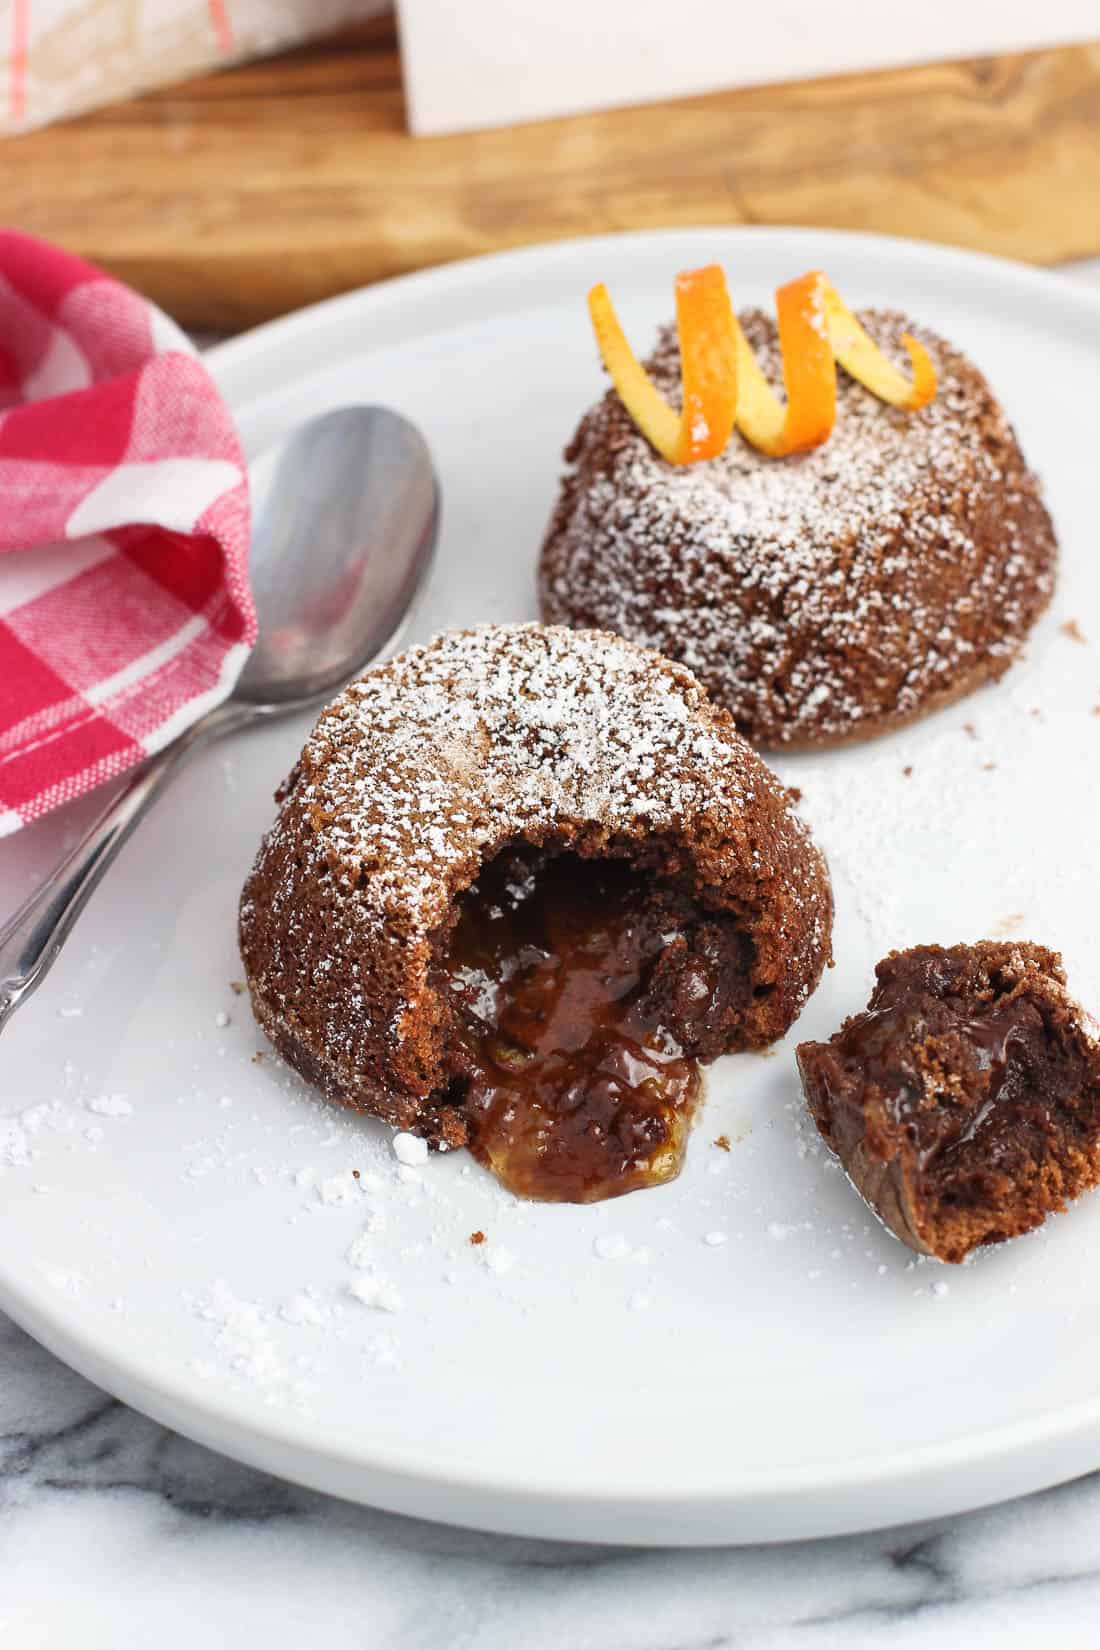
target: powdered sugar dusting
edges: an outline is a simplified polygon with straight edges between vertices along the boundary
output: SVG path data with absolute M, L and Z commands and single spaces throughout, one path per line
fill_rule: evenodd
M 90 1099 L 86 1102 L 88 1110 L 98 1115 L 115 1118 L 132 1116 L 133 1106 L 124 1095 L 115 1093 L 97 1096 Z
M 530 626 L 490 627 L 444 635 L 351 685 L 322 718 L 304 753 L 306 767 L 323 771 L 323 787 L 307 793 L 325 813 L 323 847 L 371 865 L 362 903 L 383 919 L 394 910 L 435 923 L 444 917 L 441 870 L 511 836 L 532 835 L 565 817 L 596 821 L 616 829 L 643 814 L 658 831 L 721 796 L 726 813 L 743 801 L 755 777 L 753 759 L 717 727 L 696 685 L 680 671 L 660 670 L 628 643 Z
M 37 1155 L 34 1139 L 45 1128 L 58 1128 L 63 1120 L 63 1108 L 56 1102 L 41 1102 L 8 1117 L 0 1117 L 0 1169 L 25 1167 L 32 1163 Z
M 369 1308 L 389 1313 L 398 1313 L 402 1308 L 402 1298 L 399 1290 L 390 1280 L 377 1276 L 373 1272 L 355 1276 L 347 1285 L 348 1293 L 361 1304 Z

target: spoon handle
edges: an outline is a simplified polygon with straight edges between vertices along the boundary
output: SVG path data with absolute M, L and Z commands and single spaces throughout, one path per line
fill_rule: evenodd
M 241 721 L 240 709 L 229 703 L 215 708 L 143 766 L 35 892 L 0 931 L 0 1029 L 45 978 L 90 897 L 132 831 L 194 751 Z

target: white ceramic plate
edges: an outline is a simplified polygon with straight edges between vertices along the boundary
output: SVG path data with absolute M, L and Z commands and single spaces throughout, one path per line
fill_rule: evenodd
M 211 360 L 252 452 L 307 415 L 346 401 L 388 401 L 422 424 L 437 457 L 446 501 L 441 557 L 417 630 L 533 615 L 533 566 L 567 435 L 601 384 L 583 305 L 586 286 L 605 277 L 636 341 L 669 311 L 675 270 L 720 258 L 738 301 L 766 301 L 779 281 L 823 264 L 848 301 L 898 304 L 957 340 L 989 371 L 1049 492 L 1064 558 L 1055 604 L 1006 681 L 900 735 L 849 750 L 781 761 L 831 861 L 837 898 L 836 965 L 782 1048 L 715 1066 L 684 1176 L 672 1186 L 591 1208 L 522 1206 L 458 1153 L 402 1179 L 385 1128 L 326 1108 L 269 1058 L 233 981 L 237 893 L 306 723 L 277 726 L 201 758 L 125 851 L 45 987 L 5 1031 L 0 1160 L 0 1305 L 61 1356 L 127 1401 L 199 1440 L 293 1479 L 392 1509 L 507 1531 L 628 1542 L 738 1541 L 823 1534 L 970 1507 L 1100 1466 L 1100 1197 L 961 1270 L 917 1262 L 876 1225 L 804 1121 L 792 1054 L 795 1037 L 826 1035 L 867 997 L 873 961 L 892 946 L 1019 933 L 1061 948 L 1079 996 L 1100 1007 L 1094 855 L 1100 744 L 1100 560 L 1096 540 L 1096 381 L 1100 358 L 1100 303 L 1054 278 L 942 249 L 832 233 L 708 229 L 567 244 L 443 269 L 337 300 L 222 347 Z M 10 907 L 74 821 L 54 820 L 3 845 L 0 907 Z M 387 1287 L 396 1313 L 365 1307 L 348 1293 L 353 1254 Z M 1084 646 L 1059 628 L 1074 617 L 1088 639 Z

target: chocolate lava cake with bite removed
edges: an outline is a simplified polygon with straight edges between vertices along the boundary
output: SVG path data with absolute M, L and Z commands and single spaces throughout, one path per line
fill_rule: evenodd
M 1041 946 L 1024 942 L 983 942 L 946 949 L 931 945 L 892 953 L 876 966 L 877 982 L 866 1011 L 851 1017 L 829 1042 L 800 1044 L 798 1058 L 805 1095 L 817 1125 L 863 1196 L 891 1230 L 915 1251 L 958 1263 L 976 1248 L 1025 1233 L 1100 1179 L 1100 1031 L 1068 993 L 1060 956 Z
M 731 1050 L 764 1047 L 787 1031 L 830 958 L 831 894 L 825 865 L 783 788 L 685 669 L 608 634 L 525 625 L 448 633 L 366 673 L 324 710 L 280 796 L 281 810 L 244 888 L 240 912 L 240 945 L 256 1018 L 286 1061 L 329 1096 L 447 1148 L 468 1145 L 514 1191 L 541 1198 L 585 1202 L 675 1175 L 699 1089 L 698 1064 Z
M 653 450 L 613 389 L 586 415 L 566 452 L 567 469 L 542 551 L 539 580 L 542 617 L 549 622 L 606 628 L 686 664 L 752 743 L 761 747 L 830 745 L 870 737 L 950 702 L 1005 672 L 1052 593 L 1056 556 L 1053 526 L 1006 416 L 980 371 L 956 348 L 897 313 L 867 310 L 858 318 L 889 357 L 903 363 L 902 333 L 910 332 L 927 348 L 939 372 L 936 398 L 916 413 L 887 406 L 841 371 L 838 375 L 836 421 L 830 438 L 811 451 L 781 459 L 764 456 L 735 432 L 721 456 L 684 467 L 670 464 Z M 783 381 L 776 326 L 763 311 L 740 317 L 749 345 L 771 383 Z M 658 389 L 678 407 L 681 365 L 675 328 L 667 327 L 646 366 Z

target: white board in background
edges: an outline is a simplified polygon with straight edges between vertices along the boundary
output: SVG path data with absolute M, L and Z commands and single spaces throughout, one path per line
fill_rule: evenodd
M 920 0 L 763 0 L 556 0 L 397 0 L 410 127 L 419 136 L 538 120 L 583 111 L 687 96 L 720 89 L 1087 40 L 1100 31 L 1098 0 Z

